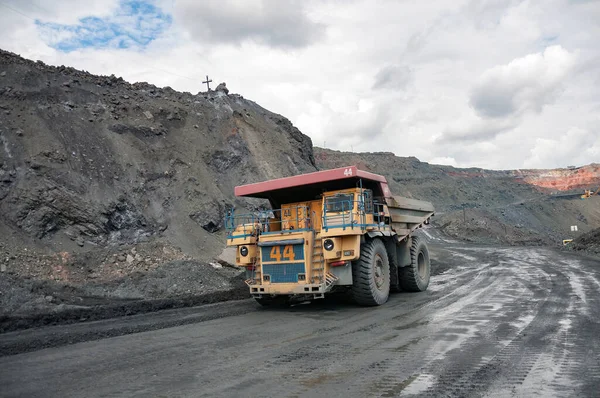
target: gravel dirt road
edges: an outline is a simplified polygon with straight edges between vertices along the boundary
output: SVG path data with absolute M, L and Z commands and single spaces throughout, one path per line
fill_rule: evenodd
M 389 397 L 415 394 L 425 396 L 598 396 L 600 382 L 600 260 L 543 248 L 479 247 L 437 240 L 431 244 L 436 273 L 427 292 L 415 294 L 402 293 L 393 295 L 385 306 L 367 309 L 336 299 L 279 310 L 263 309 L 246 300 L 103 321 L 36 329 L 0 335 L 0 344 L 5 354 L 0 360 L 0 395 L 5 397 L 196 396 L 372 396 Z

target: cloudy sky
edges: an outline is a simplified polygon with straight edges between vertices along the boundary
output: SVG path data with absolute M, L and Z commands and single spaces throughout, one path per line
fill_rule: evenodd
M 492 168 L 549 168 L 600 162 L 600 2 L 591 0 L 498 1 L 353 1 L 331 0 L 312 1 L 254 0 L 0 0 L 0 48 L 55 65 L 68 65 L 97 74 L 114 74 L 130 81 L 144 81 L 194 93 L 205 89 L 201 82 L 206 74 L 216 83 L 225 81 L 230 90 L 285 116 L 311 138 L 316 146 L 348 151 L 390 151 L 400 156 L 414 156 L 431 163 Z

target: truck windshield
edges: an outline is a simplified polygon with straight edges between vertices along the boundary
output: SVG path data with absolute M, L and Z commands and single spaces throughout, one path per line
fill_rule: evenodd
M 327 197 L 325 205 L 327 212 L 336 212 L 349 211 L 354 208 L 354 194 L 341 194 L 331 197 Z

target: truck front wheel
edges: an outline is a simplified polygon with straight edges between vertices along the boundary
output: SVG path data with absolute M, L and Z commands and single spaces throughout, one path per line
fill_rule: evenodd
M 384 304 L 388 300 L 390 288 L 390 267 L 385 244 L 379 239 L 373 239 L 361 245 L 361 254 L 359 260 L 352 265 L 353 278 L 352 293 L 354 299 L 358 304 L 372 306 Z
M 400 268 L 400 282 L 403 290 L 413 292 L 421 292 L 426 290 L 429 284 L 430 278 L 430 262 L 428 249 L 424 240 L 416 236 L 413 236 L 410 250 L 411 264 L 407 266 Z

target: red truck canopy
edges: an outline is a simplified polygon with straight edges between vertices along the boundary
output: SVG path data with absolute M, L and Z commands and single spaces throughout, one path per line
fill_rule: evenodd
M 324 192 L 351 188 L 361 186 L 366 189 L 371 189 L 375 197 L 392 197 L 385 177 L 358 169 L 355 165 L 334 169 L 321 171 L 245 185 L 235 187 L 235 195 L 239 197 L 251 197 L 268 199 L 274 208 L 278 208 L 281 204 L 313 200 L 318 198 Z

